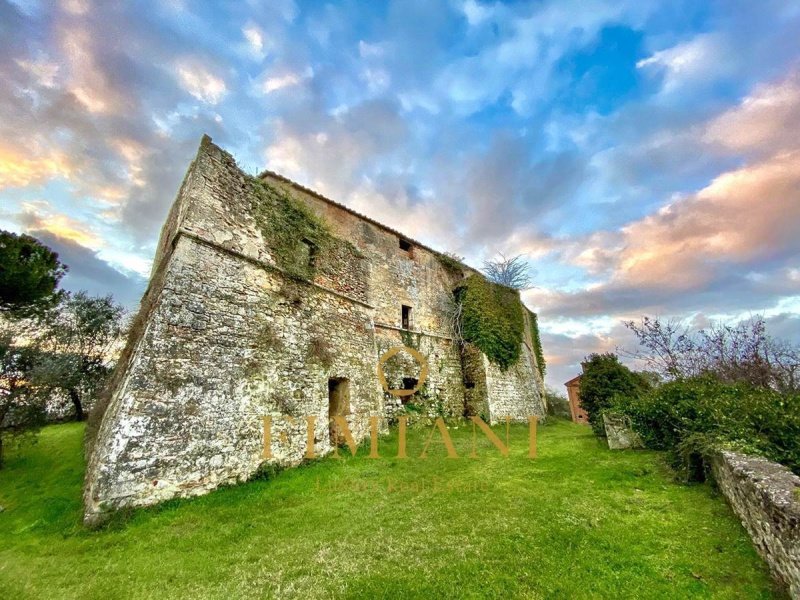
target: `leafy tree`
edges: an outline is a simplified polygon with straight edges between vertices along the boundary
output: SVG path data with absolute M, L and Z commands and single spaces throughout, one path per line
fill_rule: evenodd
M 68 395 L 75 409 L 76 420 L 83 420 L 85 399 L 97 393 L 110 372 L 114 344 L 118 341 L 121 331 L 121 323 L 124 312 L 122 306 L 116 303 L 110 295 L 103 297 L 92 297 L 82 291 L 65 297 L 58 307 L 48 314 L 40 339 L 42 351 L 32 370 L 32 377 L 39 385 L 53 391 L 59 390 Z
M 13 316 L 29 316 L 44 308 L 51 306 L 58 301 L 57 287 L 61 279 L 67 271 L 67 267 L 60 262 L 57 254 L 34 238 L 24 234 L 19 235 L 11 232 L 0 230 L 0 311 Z
M 31 374 L 38 355 L 35 345 L 20 346 L 13 344 L 13 335 L 6 330 L 0 333 L 0 467 L 3 463 L 4 449 L 9 440 L 19 440 L 34 434 L 44 421 L 44 397 L 37 393 L 37 389 L 31 382 Z
M 492 281 L 518 290 L 523 290 L 532 287 L 532 278 L 529 266 L 523 255 L 519 255 L 508 258 L 500 252 L 499 259 L 484 261 L 483 270 L 484 274 Z
M 650 386 L 646 378 L 620 363 L 618 357 L 612 353 L 592 354 L 583 363 L 583 373 L 580 386 L 580 394 L 581 404 L 588 414 L 590 423 L 597 434 L 604 435 L 604 428 L 602 418 L 602 412 L 613 405 L 616 399 L 628 397 L 635 397 L 648 390 Z
M 570 419 L 571 418 L 571 414 L 568 397 L 560 391 L 550 386 L 546 386 L 545 390 L 545 394 L 547 405 L 548 414 L 558 417 Z

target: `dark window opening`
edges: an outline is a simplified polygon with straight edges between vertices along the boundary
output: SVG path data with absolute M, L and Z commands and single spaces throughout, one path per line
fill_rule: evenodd
M 410 252 L 412 247 L 410 242 L 404 239 L 400 238 L 399 241 L 399 246 L 401 250 L 405 251 Z
M 343 433 L 339 428 L 338 424 L 333 421 L 332 417 L 337 416 L 345 416 L 350 414 L 350 397 L 349 380 L 345 378 L 332 378 L 328 380 L 329 403 L 329 427 L 330 443 L 337 446 L 344 441 Z
M 418 384 L 418 379 L 410 377 L 404 377 L 402 381 L 403 386 L 402 390 L 412 390 L 416 388 Z M 412 395 L 402 396 L 401 398 L 402 404 L 407 404 L 411 399 L 415 395 L 411 394 Z
M 316 263 L 317 251 L 317 246 L 310 239 L 304 238 L 301 240 L 305 250 L 306 257 L 305 255 L 307 266 L 314 267 Z
M 410 329 L 411 321 L 411 307 L 402 304 L 401 321 L 401 325 L 402 329 Z

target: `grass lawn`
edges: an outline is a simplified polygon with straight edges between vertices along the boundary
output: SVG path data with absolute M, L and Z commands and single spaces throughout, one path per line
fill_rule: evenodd
M 462 459 L 447 459 L 437 433 L 425 460 L 417 458 L 429 430 L 410 430 L 407 461 L 390 458 L 397 446 L 396 435 L 381 441 L 381 461 L 366 458 L 326 459 L 278 475 L 188 501 L 177 501 L 121 519 L 98 532 L 81 528 L 82 424 L 47 426 L 36 445 L 10 457 L 0 479 L 0 598 L 207 598 L 274 597 L 321 598 L 479 597 L 570 598 L 775 598 L 769 575 L 741 526 L 722 499 L 704 485 L 675 485 L 658 452 L 608 452 L 585 427 L 562 422 L 539 428 L 538 459 L 527 459 L 527 427 L 512 426 L 512 456 L 504 459 L 483 437 L 479 438 L 478 459 L 468 459 L 472 431 L 464 426 L 451 431 Z

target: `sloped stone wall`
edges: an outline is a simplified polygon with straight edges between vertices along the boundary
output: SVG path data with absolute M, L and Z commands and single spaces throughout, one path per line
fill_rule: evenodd
M 758 552 L 767 563 L 775 579 L 787 588 L 792 598 L 800 598 L 800 495 L 800 479 L 787 468 L 762 458 L 748 456 L 728 451 L 721 451 L 712 462 L 713 473 L 718 486 L 750 535 Z
M 95 445 L 92 474 L 87 481 L 87 505 L 91 513 L 99 514 L 123 506 L 145 506 L 171 497 L 201 494 L 222 484 L 243 481 L 252 475 L 263 461 L 263 416 L 273 416 L 273 461 L 287 465 L 299 463 L 306 450 L 306 416 L 316 416 L 315 449 L 320 456 L 332 449 L 327 432 L 329 377 L 350 380 L 350 414 L 347 419 L 357 439 L 368 431 L 369 417 L 384 415 L 374 375 L 374 347 L 371 317 L 367 308 L 308 285 L 300 302 L 281 293 L 286 281 L 278 274 L 189 237 L 181 237 L 172 256 L 166 285 L 126 375 L 109 408 L 108 424 Z M 315 354 L 315 344 L 321 344 L 329 352 L 329 365 Z M 283 415 L 297 417 L 292 426 Z

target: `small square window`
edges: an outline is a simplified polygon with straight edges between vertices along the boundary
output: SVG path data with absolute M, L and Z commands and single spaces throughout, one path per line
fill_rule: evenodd
M 402 381 L 403 381 L 403 390 L 412 390 L 416 388 L 418 384 L 418 379 L 409 377 L 404 377 Z M 413 393 L 412 395 L 402 396 L 401 399 L 402 404 L 407 404 L 413 397 Z
M 404 239 L 400 238 L 399 241 L 399 246 L 401 250 L 408 252 L 410 252 L 412 247 L 410 242 Z

